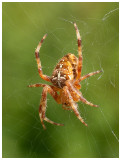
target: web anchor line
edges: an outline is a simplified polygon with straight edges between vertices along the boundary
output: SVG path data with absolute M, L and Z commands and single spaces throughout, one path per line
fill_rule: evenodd
M 104 114 L 102 110 L 100 109 L 102 108 L 99 108 L 105 120 L 109 127 L 111 131 L 111 132 L 117 141 L 119 142 L 119 140 L 114 132 L 111 127 Z

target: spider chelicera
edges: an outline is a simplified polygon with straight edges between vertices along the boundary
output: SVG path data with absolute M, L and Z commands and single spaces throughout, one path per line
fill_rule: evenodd
M 98 105 L 95 105 L 85 99 L 80 91 L 79 91 L 81 88 L 80 82 L 85 79 L 91 76 L 99 73 L 103 71 L 99 70 L 101 71 L 92 72 L 83 76 L 81 76 L 82 66 L 82 54 L 81 39 L 79 31 L 77 26 L 76 23 L 73 23 L 76 31 L 77 40 L 78 48 L 78 58 L 73 54 L 69 53 L 62 58 L 58 63 L 55 68 L 52 74 L 52 76 L 48 76 L 43 74 L 42 69 L 41 62 L 39 56 L 39 51 L 44 40 L 46 38 L 47 34 L 45 34 L 39 43 L 35 51 L 35 54 L 37 62 L 38 70 L 40 77 L 44 80 L 52 83 L 52 85 L 42 84 L 35 84 L 27 86 L 29 87 L 43 87 L 42 95 L 39 108 L 39 115 L 43 128 L 45 129 L 44 121 L 46 121 L 52 124 L 58 125 L 59 126 L 63 126 L 63 124 L 57 123 L 54 122 L 47 118 L 45 114 L 46 113 L 47 97 L 47 93 L 49 93 L 55 100 L 58 104 L 62 104 L 62 108 L 66 110 L 73 110 L 73 111 L 79 120 L 86 126 L 88 125 L 85 123 L 78 110 L 78 106 L 76 103 L 76 102 L 81 101 L 84 103 L 94 107 L 98 107 Z

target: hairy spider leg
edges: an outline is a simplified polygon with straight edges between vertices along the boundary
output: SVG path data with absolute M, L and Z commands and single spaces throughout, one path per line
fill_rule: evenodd
M 40 83 L 36 84 L 28 85 L 28 87 L 45 87 L 47 85 L 45 84 L 41 84 Z
M 84 103 L 93 107 L 99 107 L 99 105 L 96 105 L 88 101 L 81 95 L 80 98 L 80 100 Z
M 36 84 L 28 85 L 28 87 L 43 87 L 48 86 L 45 84 L 38 83 Z M 58 88 L 52 85 L 49 85 L 54 91 L 60 91 L 60 88 Z M 59 102 L 58 101 L 58 103 L 59 103 Z
M 81 41 L 81 37 L 77 26 L 75 22 L 74 25 L 76 32 L 77 37 L 78 51 L 78 56 L 79 54 L 78 63 L 78 74 L 76 78 L 77 79 L 79 79 L 81 77 L 82 65 L 82 58 L 83 60 L 82 56 L 82 52 Z
M 74 94 L 78 95 L 78 99 L 84 103 L 89 105 L 93 107 L 99 107 L 99 106 L 92 103 L 88 101 L 83 97 L 81 92 L 79 91 L 74 87 L 73 86 L 68 80 L 66 83 L 67 87 L 68 86 L 70 92 L 71 90 L 71 93 L 72 97 L 76 95 Z
M 79 82 L 85 79 L 94 75 L 102 72 L 102 70 L 98 71 L 92 72 L 81 77 L 80 76 Z
M 45 80 L 50 82 L 50 77 L 46 75 L 43 75 L 41 64 L 40 57 L 39 56 L 39 52 L 42 44 L 47 35 L 48 34 L 45 34 L 39 43 L 35 51 L 36 61 L 37 59 L 38 70 L 40 77 Z
M 64 126 L 62 125 L 64 124 L 56 123 L 50 120 L 46 117 L 45 116 L 46 111 L 47 99 L 47 92 L 51 93 L 50 94 L 56 101 L 57 102 L 59 103 L 60 101 L 59 95 L 58 95 L 56 91 L 55 91 L 48 85 L 47 85 L 43 87 L 42 95 L 40 103 L 39 112 L 40 119 L 43 127 L 45 130 L 46 128 L 43 121 L 44 120 L 52 124 L 60 126 Z
M 63 89 L 63 91 L 64 91 L 66 96 L 69 98 L 69 102 L 71 106 L 72 109 L 79 120 L 86 126 L 88 126 L 84 121 L 82 117 L 81 117 L 79 112 L 77 108 L 78 107 L 76 103 L 73 101 L 73 97 L 71 95 L 70 91 L 69 91 L 67 86 L 66 85 Z

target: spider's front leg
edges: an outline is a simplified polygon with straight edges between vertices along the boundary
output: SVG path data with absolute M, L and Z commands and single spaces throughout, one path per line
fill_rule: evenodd
M 75 84 L 78 83 L 83 80 L 89 77 L 99 73 L 103 71 L 100 71 L 92 72 L 82 77 L 81 78 L 82 64 L 82 59 L 83 61 L 82 52 L 82 48 L 81 41 L 82 43 L 81 38 L 78 27 L 77 26 L 75 22 L 74 25 L 76 32 L 77 39 L 78 49 L 78 56 L 79 54 L 78 63 L 78 69 L 77 67 L 78 73 L 76 79 Z
M 76 32 L 77 39 L 78 49 L 78 54 L 79 58 L 78 59 L 78 66 L 77 71 L 78 69 L 78 74 L 76 78 L 77 79 L 79 79 L 81 77 L 82 65 L 82 59 L 83 61 L 82 52 L 81 39 L 81 38 L 78 28 L 75 22 L 74 21 L 74 25 Z
M 60 126 L 63 126 L 63 124 L 56 123 L 48 119 L 45 115 L 46 111 L 47 99 L 47 92 L 49 92 L 51 96 L 55 99 L 57 103 L 60 103 L 60 98 L 56 91 L 53 90 L 49 85 L 45 85 L 43 88 L 41 102 L 40 100 L 39 114 L 42 125 L 45 130 L 46 128 L 43 121 L 45 120 L 46 121 L 49 123 Z
M 39 55 L 39 51 L 43 42 L 47 35 L 48 34 L 45 34 L 39 43 L 35 51 L 36 61 L 37 59 L 38 70 L 40 77 L 45 80 L 50 82 L 50 77 L 46 75 L 43 75 L 41 63 Z
M 79 120 L 86 126 L 88 125 L 84 122 L 84 121 L 82 117 L 80 115 L 80 113 L 79 113 L 77 104 L 74 102 L 73 97 L 72 97 L 70 92 L 67 86 L 66 85 L 63 89 L 64 93 L 65 96 L 68 101 L 69 102 L 72 109 Z

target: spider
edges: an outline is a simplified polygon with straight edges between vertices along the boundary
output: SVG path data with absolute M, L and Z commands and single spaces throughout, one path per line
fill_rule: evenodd
M 37 84 L 33 84 L 28 86 L 29 87 L 43 87 L 42 96 L 40 101 L 39 110 L 39 114 L 40 120 L 44 129 L 46 129 L 45 124 L 44 126 L 44 121 L 46 121 L 52 124 L 59 126 L 63 126 L 63 124 L 57 123 L 54 122 L 47 118 L 45 114 L 46 113 L 47 99 L 47 93 L 49 93 L 55 100 L 58 104 L 62 104 L 62 108 L 66 110 L 73 110 L 73 111 L 79 120 L 86 126 L 88 125 L 85 123 L 78 110 L 78 106 L 76 103 L 76 102 L 81 101 L 84 103 L 94 107 L 98 107 L 98 105 L 95 105 L 85 99 L 80 91 L 79 91 L 81 88 L 80 82 L 85 79 L 89 77 L 99 73 L 103 71 L 99 70 L 95 72 L 92 72 L 83 76 L 81 76 L 82 68 L 82 54 L 81 39 L 79 31 L 77 26 L 76 23 L 73 23 L 76 32 L 78 48 L 78 58 L 73 54 L 69 53 L 62 58 L 58 63 L 53 71 L 52 76 L 48 76 L 43 74 L 42 69 L 41 62 L 39 57 L 39 53 L 41 46 L 47 35 L 48 34 L 45 34 L 39 43 L 35 51 L 35 54 L 38 68 L 39 76 L 44 80 L 52 83 L 52 85 L 42 84 L 41 83 Z

